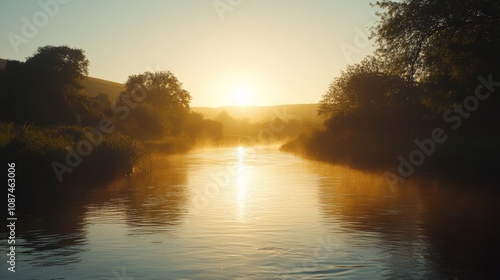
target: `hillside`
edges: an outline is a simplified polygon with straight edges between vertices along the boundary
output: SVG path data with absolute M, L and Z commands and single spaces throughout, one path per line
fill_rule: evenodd
M 107 94 L 110 101 L 114 101 L 119 94 L 121 92 L 124 90 L 124 86 L 122 84 L 101 79 L 92 77 L 88 77 L 84 82 L 85 89 L 84 93 L 90 96 L 95 96 L 99 94 L 99 93 L 103 93 Z M 7 60 L 0 58 L 0 69 L 4 68 L 7 62 Z
M 264 106 L 252 106 L 248 107 L 230 106 L 213 108 L 211 107 L 193 107 L 192 110 L 203 114 L 205 118 L 213 119 L 219 114 L 225 111 L 231 116 L 236 119 L 241 119 L 246 118 L 253 122 L 258 122 L 268 120 L 275 117 L 315 121 L 319 120 L 316 113 L 318 108 L 318 104 L 292 104 L 290 105 Z M 125 89 L 123 84 L 92 77 L 88 77 L 84 82 L 86 89 L 84 93 L 90 96 L 95 96 L 101 93 L 107 94 L 110 101 L 114 101 L 119 94 Z M 4 68 L 8 60 L 0 59 L 0 69 Z
M 116 99 L 120 92 L 124 91 L 124 85 L 119 83 L 109 81 L 92 77 L 88 77 L 84 82 L 86 89 L 85 94 L 91 96 L 95 96 L 99 94 L 99 93 L 103 93 L 107 94 L 110 101 L 114 101 Z

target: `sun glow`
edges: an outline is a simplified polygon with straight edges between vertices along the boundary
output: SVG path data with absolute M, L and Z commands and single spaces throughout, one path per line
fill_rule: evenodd
M 245 87 L 240 87 L 236 89 L 235 88 L 233 95 L 233 101 L 235 105 L 240 106 L 247 106 L 250 104 L 251 98 L 251 92 L 249 88 Z

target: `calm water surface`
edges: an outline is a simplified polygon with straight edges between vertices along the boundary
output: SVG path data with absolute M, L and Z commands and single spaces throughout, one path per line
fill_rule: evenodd
M 381 174 L 369 173 L 301 159 L 289 154 L 279 152 L 277 147 L 229 148 L 199 151 L 188 155 L 160 157 L 154 160 L 155 170 L 148 175 L 127 177 L 104 188 L 76 188 L 57 195 L 57 201 L 41 199 L 25 208 L 25 214 L 19 216 L 16 273 L 8 272 L 4 253 L 0 275 L 2 279 L 308 279 L 500 279 L 500 199 L 497 195 L 469 186 L 450 186 L 427 179 L 418 179 L 391 190 Z

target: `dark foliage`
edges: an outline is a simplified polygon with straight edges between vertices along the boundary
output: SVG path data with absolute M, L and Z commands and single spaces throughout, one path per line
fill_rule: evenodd
M 466 174 L 474 174 L 480 176 L 493 176 L 500 165 L 500 115 L 498 94 L 494 91 L 500 89 L 497 85 L 500 80 L 500 56 L 498 50 L 500 46 L 500 2 L 487 0 L 469 0 L 454 4 L 449 1 L 435 0 L 415 0 L 393 1 L 385 0 L 375 3 L 384 10 L 379 14 L 380 20 L 375 27 L 372 35 L 378 46 L 375 55 L 347 68 L 341 75 L 333 81 L 320 103 L 319 114 L 325 118 L 323 127 L 305 134 L 283 146 L 283 149 L 293 151 L 320 159 L 376 167 L 396 167 L 398 155 L 406 155 L 416 148 L 414 140 L 426 138 L 436 128 L 442 128 L 448 136 L 447 141 L 440 145 L 421 168 L 450 174 L 459 170 Z M 478 91 L 488 98 L 480 99 L 477 95 Z

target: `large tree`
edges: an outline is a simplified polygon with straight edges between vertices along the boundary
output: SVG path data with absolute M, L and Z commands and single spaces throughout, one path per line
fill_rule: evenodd
M 116 102 L 117 108 L 125 106 L 130 107 L 130 117 L 124 117 L 123 126 L 128 133 L 149 137 L 158 137 L 177 134 L 182 130 L 184 122 L 189 114 L 191 97 L 188 91 L 183 88 L 181 82 L 169 71 L 160 71 L 156 72 L 146 72 L 142 74 L 130 76 L 125 84 L 126 90 L 118 98 Z
M 33 56 L 27 58 L 26 62 L 9 61 L 4 70 L 0 72 L 0 98 L 2 105 L 2 119 L 21 123 L 28 122 L 47 125 L 60 124 L 91 124 L 97 122 L 102 115 L 95 101 L 81 94 L 84 80 L 88 74 L 88 68 L 89 62 L 85 55 L 83 50 L 71 48 L 67 46 L 45 46 L 39 48 Z
M 25 65 L 30 69 L 31 77 L 38 87 L 42 86 L 46 90 L 56 95 L 61 95 L 61 97 L 66 98 L 70 95 L 78 94 L 80 90 L 84 88 L 83 83 L 88 74 L 88 68 L 89 62 L 85 55 L 83 50 L 79 49 L 71 48 L 67 46 L 45 46 L 39 48 L 35 54 L 26 60 Z
M 500 1 L 494 0 L 467 0 L 456 2 L 445 0 L 407 0 L 397 1 L 383 0 L 375 3 L 384 10 L 380 15 L 381 20 L 375 28 L 373 35 L 379 47 L 378 53 L 392 72 L 416 83 L 425 83 L 429 95 L 426 101 L 432 107 L 439 110 L 445 109 L 446 103 L 450 105 L 461 100 L 474 89 L 479 75 L 488 76 L 491 72 L 495 78 L 500 74 L 500 21 Z
M 149 104 L 159 110 L 164 110 L 169 112 L 183 115 L 187 115 L 189 111 L 189 105 L 191 98 L 189 92 L 182 88 L 182 83 L 169 71 L 160 71 L 156 72 L 146 72 L 142 74 L 130 76 L 125 84 L 127 92 L 130 93 L 137 90 L 145 90 L 147 93 L 147 98 L 144 99 L 144 103 Z
M 320 116 L 326 117 L 326 125 L 337 133 L 341 133 L 345 129 L 363 130 L 378 133 L 389 128 L 403 130 L 404 127 L 412 126 L 422 116 L 423 112 L 418 99 L 418 88 L 402 78 L 387 71 L 385 66 L 372 57 L 368 57 L 360 63 L 350 66 L 337 78 L 332 82 L 327 92 L 323 95 L 318 112 Z

